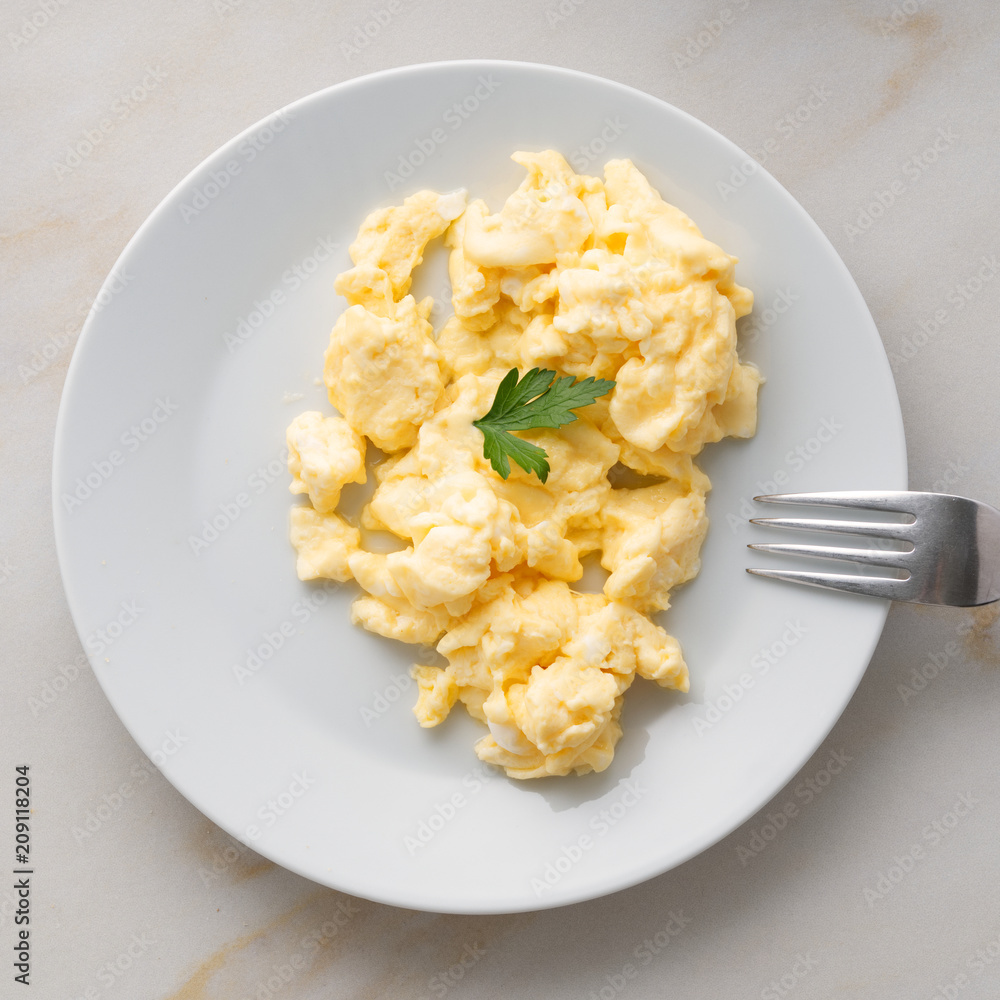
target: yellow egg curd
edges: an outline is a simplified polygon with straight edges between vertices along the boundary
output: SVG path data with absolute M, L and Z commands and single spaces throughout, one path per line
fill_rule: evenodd
M 528 175 L 497 214 L 462 191 L 442 195 L 426 190 L 368 216 L 350 250 L 354 266 L 337 278 L 336 289 L 349 303 L 331 332 L 324 377 L 336 415 L 304 412 L 287 428 L 292 489 L 310 501 L 291 510 L 291 535 L 300 579 L 356 580 L 363 593 L 352 603 L 352 621 L 384 637 L 437 648 L 448 666 L 416 664 L 416 718 L 424 728 L 441 724 L 457 701 L 487 728 L 474 747 L 479 758 L 520 779 L 604 770 L 613 758 L 624 694 L 638 675 L 666 688 L 688 691 L 688 670 L 677 641 L 651 618 L 668 607 L 670 590 L 698 574 L 709 480 L 693 461 L 705 445 L 727 436 L 746 438 L 755 434 L 759 372 L 736 357 L 736 320 L 751 311 L 752 293 L 734 281 L 736 259 L 706 239 L 684 213 L 664 201 L 629 159 L 608 161 L 603 180 L 575 173 L 558 152 L 514 153 Z M 551 470 L 545 483 L 515 465 L 503 480 L 483 456 L 483 435 L 472 423 L 489 411 L 500 380 L 512 368 L 615 380 L 612 392 L 579 411 L 577 420 L 560 428 L 516 432 L 546 451 Z M 432 302 L 407 293 L 428 242 L 442 235 L 448 248 L 453 314 L 436 334 L 429 320 Z M 355 524 L 337 512 L 342 486 L 366 481 L 366 441 L 387 455 L 373 467 L 378 486 Z M 574 591 L 589 553 L 597 553 L 608 575 L 601 594 Z M 364 549 L 361 530 L 391 531 L 404 547 L 388 553 Z

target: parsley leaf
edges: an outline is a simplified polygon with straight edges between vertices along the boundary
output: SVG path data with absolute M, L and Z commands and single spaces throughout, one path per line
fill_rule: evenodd
M 543 483 L 547 478 L 549 468 L 545 451 L 540 447 L 502 430 L 497 430 L 487 424 L 479 427 L 484 435 L 484 455 L 490 462 L 494 470 L 504 479 L 508 478 L 510 470 L 508 456 L 528 472 L 534 471 Z
M 556 371 L 534 368 L 518 380 L 517 368 L 510 370 L 499 385 L 491 408 L 487 414 L 473 423 L 484 435 L 484 454 L 495 471 L 505 480 L 510 474 L 509 458 L 527 472 L 534 472 L 544 484 L 550 469 L 545 451 L 540 447 L 513 435 L 511 431 L 535 428 L 557 428 L 577 419 L 573 410 L 592 404 L 596 398 L 610 392 L 616 382 L 590 377 L 578 383 L 572 376 L 556 378 Z

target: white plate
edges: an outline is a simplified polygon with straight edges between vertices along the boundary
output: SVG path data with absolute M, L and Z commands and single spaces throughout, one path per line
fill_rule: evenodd
M 678 109 L 624 86 L 571 71 L 515 62 L 453 62 L 397 69 L 344 83 L 297 102 L 229 142 L 173 190 L 127 246 L 85 327 L 72 362 L 59 415 L 54 466 L 55 523 L 59 558 L 72 615 L 100 682 L 129 732 L 175 786 L 207 816 L 265 856 L 311 879 L 370 899 L 441 912 L 505 912 L 552 906 L 599 896 L 661 873 L 707 848 L 753 814 L 797 772 L 834 725 L 866 668 L 886 616 L 887 604 L 748 577 L 749 498 L 764 491 L 906 488 L 905 449 L 899 408 L 884 350 L 859 291 L 828 241 L 789 194 L 731 143 Z M 742 320 L 745 354 L 766 373 L 756 439 L 709 446 L 703 459 L 715 485 L 708 504 L 712 522 L 700 577 L 679 592 L 663 623 L 681 639 L 692 673 L 692 691 L 686 698 L 638 680 L 625 699 L 624 735 L 612 766 L 604 774 L 521 783 L 484 772 L 471 749 L 480 727 L 459 710 L 437 731 L 421 730 L 410 713 L 415 691 L 406 674 L 414 650 L 349 625 L 353 584 L 328 592 L 297 581 L 287 535 L 288 479 L 281 456 L 286 423 L 302 409 L 328 407 L 318 378 L 330 327 L 344 304 L 333 293 L 333 277 L 349 264 L 347 249 L 364 215 L 419 188 L 466 188 L 497 207 L 522 176 L 509 153 L 550 147 L 564 151 L 575 167 L 599 173 L 606 158 L 631 157 L 665 198 L 688 212 L 710 238 L 741 258 L 737 278 L 756 292 L 755 320 Z M 441 271 L 415 287 L 438 294 Z

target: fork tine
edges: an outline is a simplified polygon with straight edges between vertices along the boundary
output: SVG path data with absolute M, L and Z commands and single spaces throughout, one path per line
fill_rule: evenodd
M 868 576 L 855 576 L 831 573 L 816 573 L 804 571 L 784 571 L 747 568 L 747 573 L 773 579 L 794 582 L 810 586 L 894 600 L 905 599 L 907 581 L 898 579 Z
M 755 496 L 754 501 L 769 503 L 785 503 L 895 512 L 914 515 L 915 500 L 922 495 L 911 492 L 836 491 L 828 493 L 803 493 Z
M 845 560 L 860 564 L 882 566 L 899 566 L 914 550 L 905 551 L 897 550 L 882 550 L 842 547 L 829 547 L 793 544 L 754 543 L 747 545 L 749 549 L 779 554 L 810 556 L 819 558 Z
M 907 524 L 887 522 L 876 523 L 872 522 L 860 522 L 841 520 L 827 520 L 804 518 L 751 518 L 750 523 L 767 526 L 791 528 L 803 530 L 824 531 L 870 536 L 885 537 L 908 541 L 912 541 L 915 522 Z

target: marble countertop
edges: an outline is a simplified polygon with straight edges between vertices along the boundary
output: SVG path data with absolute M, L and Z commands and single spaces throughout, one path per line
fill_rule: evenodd
M 253 122 L 301 96 L 365 73 L 415 62 L 474 57 L 544 62 L 591 72 L 644 90 L 698 117 L 756 156 L 805 207 L 837 248 L 866 298 L 891 359 L 906 428 L 911 488 L 960 493 L 1000 505 L 996 325 L 1000 293 L 996 259 L 1000 12 L 993 4 L 895 0 L 791 5 L 748 0 L 623 5 L 604 0 L 503 0 L 498 4 L 381 0 L 291 4 L 249 0 L 84 4 L 61 0 L 14 0 L 1 15 L 0 99 L 5 119 L 2 330 L 0 592 L 4 599 L 4 665 L 0 681 L 0 766 L 13 796 L 15 765 L 30 763 L 33 785 L 31 995 L 47 999 L 139 997 L 178 1000 L 362 997 L 826 997 L 975 1000 L 1000 994 L 1000 883 L 996 831 L 1000 823 L 1000 613 L 894 605 L 865 680 L 823 747 L 778 796 L 730 836 L 680 868 L 613 896 L 556 910 L 494 917 L 446 916 L 391 908 L 326 889 L 271 864 L 218 829 L 173 789 L 131 740 L 93 676 L 65 605 L 52 534 L 50 473 L 54 424 L 67 367 L 84 316 L 125 243 L 169 190 L 208 154 Z M 13 874 L 0 885 L 0 979 L 11 982 L 17 891 Z M 0 823 L 13 830 L 14 804 Z

